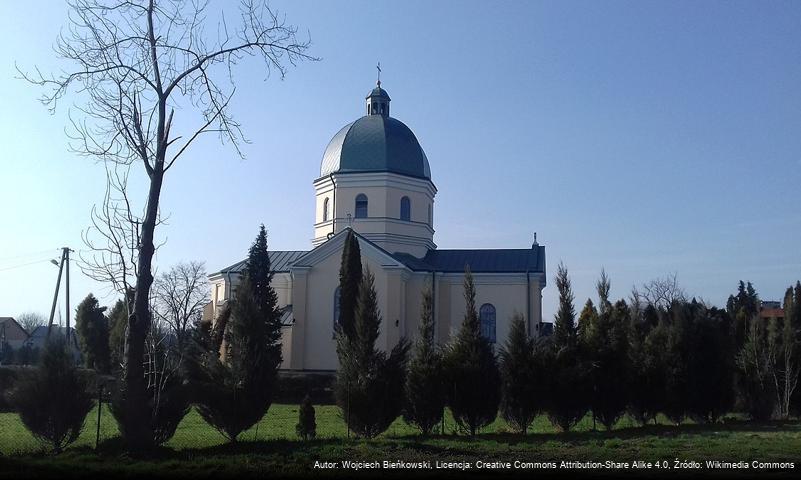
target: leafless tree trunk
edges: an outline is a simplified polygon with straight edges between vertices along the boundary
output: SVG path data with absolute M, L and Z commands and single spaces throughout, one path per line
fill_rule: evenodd
M 137 229 L 133 309 L 130 313 L 126 337 L 125 364 L 123 383 L 128 423 L 125 427 L 129 448 L 135 450 L 152 447 L 153 437 L 148 421 L 144 359 L 145 340 L 151 324 L 150 292 L 153 281 L 152 261 L 155 250 L 154 238 L 159 216 L 159 204 L 165 175 L 199 135 L 215 132 L 231 143 L 241 156 L 240 142 L 245 141 L 239 125 L 227 108 L 235 91 L 232 73 L 234 65 L 246 57 L 258 57 L 266 67 L 266 75 L 277 71 L 283 78 L 288 64 L 312 58 L 306 53 L 310 42 L 296 40 L 296 27 L 287 24 L 266 5 L 252 0 L 241 0 L 238 25 L 230 28 L 223 14 L 216 26 L 216 39 L 206 34 L 207 4 L 202 1 L 166 0 L 70 0 L 69 25 L 58 38 L 55 51 L 72 66 L 62 74 L 46 75 L 37 69 L 34 73 L 20 72 L 25 79 L 48 89 L 41 100 L 53 110 L 71 87 L 85 100 L 77 108 L 77 118 L 71 114 L 73 149 L 83 155 L 92 156 L 109 164 L 126 166 L 139 164 L 147 175 L 148 185 L 143 215 Z M 197 125 L 180 130 L 175 123 L 175 107 L 192 108 L 203 116 Z

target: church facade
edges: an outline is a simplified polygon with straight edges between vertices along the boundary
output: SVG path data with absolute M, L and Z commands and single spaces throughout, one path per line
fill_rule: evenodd
M 330 141 L 323 155 L 319 177 L 314 181 L 315 203 L 314 236 L 311 250 L 270 251 L 271 264 L 275 273 L 273 282 L 282 310 L 282 369 L 301 371 L 330 371 L 338 368 L 334 332 L 339 313 L 339 268 L 347 230 L 352 228 L 360 244 L 363 266 L 373 271 L 382 320 L 378 346 L 389 351 L 402 337 L 413 339 L 417 333 L 423 289 L 432 288 L 436 342 L 446 343 L 458 330 L 465 312 L 463 293 L 464 270 L 468 265 L 473 274 L 482 332 L 493 343 L 502 344 L 507 336 L 512 315 L 522 314 L 532 335 L 538 335 L 542 327 L 541 293 L 546 284 L 545 249 L 535 241 L 530 247 L 518 249 L 438 249 L 434 241 L 434 207 L 437 190 L 433 182 L 429 162 L 415 135 L 405 124 L 390 116 L 390 98 L 379 82 L 366 98 L 365 115 L 342 128 Z M 217 312 L 233 295 L 244 267 L 244 260 L 209 275 L 212 288 L 211 317 L 217 319 Z

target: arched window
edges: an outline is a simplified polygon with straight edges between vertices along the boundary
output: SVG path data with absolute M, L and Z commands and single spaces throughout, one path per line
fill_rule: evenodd
M 479 311 L 481 334 L 492 343 L 496 343 L 496 309 L 492 304 L 486 303 L 481 306 Z
M 329 198 L 326 197 L 324 200 L 323 207 L 323 221 L 328 221 L 329 219 Z
M 368 214 L 368 201 L 367 196 L 363 194 L 358 194 L 355 200 L 355 218 L 367 218 Z
M 410 221 L 410 199 L 406 196 L 402 196 L 400 203 L 400 219 L 406 221 Z
M 339 286 L 334 290 L 333 309 L 333 335 L 336 336 L 336 333 L 339 329 L 340 304 L 340 288 Z

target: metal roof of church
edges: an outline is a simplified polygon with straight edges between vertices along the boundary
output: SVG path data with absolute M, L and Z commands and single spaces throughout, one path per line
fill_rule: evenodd
M 271 266 L 271 270 L 278 273 L 289 272 L 289 268 L 293 262 L 308 252 L 309 251 L 268 251 Z M 246 260 L 243 260 L 234 264 L 219 271 L 218 273 L 240 273 L 244 268 Z
M 545 272 L 545 257 L 544 246 L 537 245 L 533 248 L 527 249 L 442 249 L 430 250 L 423 259 L 419 259 L 407 253 L 395 253 L 393 256 L 414 271 L 433 271 L 445 273 L 454 273 L 463 272 L 468 264 L 473 273 L 510 273 Z

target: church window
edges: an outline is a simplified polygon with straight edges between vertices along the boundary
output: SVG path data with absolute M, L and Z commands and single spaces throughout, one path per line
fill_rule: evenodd
M 406 221 L 410 221 L 410 199 L 406 196 L 402 196 L 400 203 L 400 219 Z
M 355 200 L 355 218 L 366 218 L 368 215 L 368 201 L 367 196 L 363 194 L 358 194 Z
M 329 219 L 329 200 L 327 197 L 324 199 L 323 208 L 323 221 L 328 221 Z
M 492 343 L 496 343 L 496 309 L 492 304 L 486 303 L 481 306 L 479 311 L 481 334 Z
M 333 320 L 333 332 L 334 338 L 339 328 L 340 304 L 340 287 L 337 287 L 334 292 L 334 297 Z

